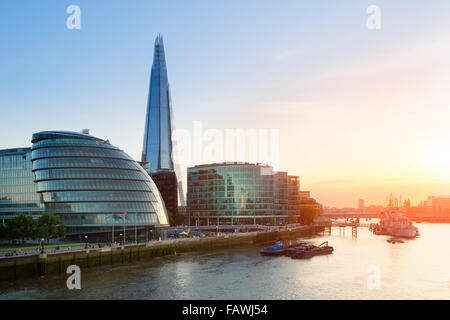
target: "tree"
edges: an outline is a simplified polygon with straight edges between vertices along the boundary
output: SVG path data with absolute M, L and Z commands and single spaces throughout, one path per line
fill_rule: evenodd
M 21 214 L 7 221 L 7 234 L 8 238 L 13 239 L 22 239 L 23 242 L 25 238 L 33 238 L 35 232 L 36 224 L 32 217 L 28 215 Z
M 298 223 L 299 221 L 299 216 L 297 215 L 289 215 L 286 219 L 285 221 L 287 224 Z
M 167 216 L 168 214 L 169 221 L 168 221 L 170 226 L 174 226 L 175 220 L 173 213 L 171 211 L 167 210 Z
M 61 237 L 61 234 L 65 235 L 65 226 L 60 227 L 59 223 L 60 221 L 59 217 L 51 213 L 43 213 L 41 217 L 37 220 L 37 238 L 43 238 L 48 241 L 51 237 Z
M 0 239 L 4 239 L 7 238 L 8 234 L 7 236 L 7 228 L 2 224 L 0 224 Z
M 300 222 L 301 224 L 305 224 L 307 225 L 312 224 L 319 214 L 320 213 L 320 209 L 314 206 L 308 206 L 306 205 L 301 207 L 300 218 Z
M 65 225 L 60 224 L 59 226 L 58 224 L 58 236 L 59 238 L 63 238 L 65 237 L 66 229 Z

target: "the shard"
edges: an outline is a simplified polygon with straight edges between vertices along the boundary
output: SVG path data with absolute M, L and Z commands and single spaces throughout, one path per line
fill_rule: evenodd
M 167 209 L 171 212 L 172 217 L 176 217 L 178 203 L 185 205 L 183 189 L 180 179 L 182 175 L 178 164 L 174 164 L 172 134 L 174 129 L 173 122 L 173 115 L 164 48 L 162 35 L 158 35 L 155 41 L 154 54 L 153 62 L 151 71 L 149 92 L 147 104 L 147 111 L 141 164 L 150 175 L 157 185 L 165 202 Z
M 172 119 L 172 110 L 166 63 L 162 36 L 158 35 L 155 41 L 154 55 L 150 81 L 150 86 L 148 98 L 147 110 L 142 157 L 142 162 L 144 166 L 149 173 L 162 169 L 174 170 L 172 143 L 171 135 L 173 130 Z

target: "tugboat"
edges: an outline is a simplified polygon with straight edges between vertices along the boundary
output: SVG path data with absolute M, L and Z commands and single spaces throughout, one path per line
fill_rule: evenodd
M 273 246 L 267 247 L 259 252 L 261 253 L 259 254 L 266 256 L 280 256 L 284 254 L 287 247 L 284 245 L 280 243 L 275 242 L 275 243 Z
M 379 235 L 390 235 L 397 238 L 414 238 L 419 235 L 418 228 L 412 224 L 412 223 L 409 219 L 397 212 L 392 211 L 390 212 L 382 213 L 382 217 L 379 224 L 371 224 L 370 229 L 374 234 Z

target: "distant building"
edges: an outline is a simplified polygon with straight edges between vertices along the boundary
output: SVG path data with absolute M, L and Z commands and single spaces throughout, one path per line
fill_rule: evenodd
M 297 176 L 289 175 L 288 178 L 288 215 L 291 216 L 298 216 L 302 213 L 300 211 L 301 203 L 301 190 L 299 193 L 300 187 L 300 178 Z
M 34 182 L 34 176 L 32 171 L 31 152 L 31 148 L 16 148 L 10 149 L 0 150 L 0 223 L 4 224 L 8 220 L 19 214 L 29 214 L 37 218 L 44 210 L 43 205 L 41 204 L 37 186 Z
M 188 168 L 188 181 L 187 204 L 188 215 L 191 225 L 242 224 L 260 224 L 271 225 L 285 223 L 289 217 L 298 219 L 300 212 L 300 187 L 299 178 L 295 176 L 290 176 L 285 172 L 275 172 L 272 167 L 266 165 L 236 162 L 221 163 L 200 165 Z
M 186 225 L 188 221 L 187 208 L 186 206 L 178 206 L 178 220 L 176 224 L 179 225 Z
M 302 191 L 304 190 L 300 191 L 300 197 L 302 201 L 305 200 L 311 199 L 310 192 L 311 191 Z
M 155 184 L 145 170 L 126 153 L 102 139 L 87 134 L 62 131 L 46 131 L 33 134 L 32 139 L 32 170 L 34 174 L 38 192 L 45 207 L 45 211 L 58 215 L 62 224 L 66 225 L 66 233 L 68 238 L 80 240 L 87 236 L 90 241 L 112 240 L 116 241 L 123 240 L 128 241 L 135 238 L 135 234 L 142 240 L 146 240 L 151 229 L 157 228 L 168 225 L 168 218 L 160 195 Z
M 424 208 L 425 212 L 427 215 L 441 218 L 450 218 L 450 195 L 440 195 L 438 196 L 429 196 L 424 202 Z
M 156 185 L 162 197 L 169 216 L 174 224 L 177 220 L 178 216 L 178 205 L 177 190 L 178 184 L 176 175 L 173 170 L 165 169 L 161 169 L 150 173 L 150 176 Z
M 317 200 L 311 197 L 311 192 L 305 190 L 306 191 L 301 190 L 303 191 L 300 191 L 300 210 L 301 212 L 302 208 L 311 207 L 315 209 L 321 213 L 323 210 L 322 205 L 316 201 Z
M 358 209 L 359 207 L 360 212 L 364 212 L 365 207 L 364 202 L 364 200 L 363 199 L 359 199 L 359 204 Z

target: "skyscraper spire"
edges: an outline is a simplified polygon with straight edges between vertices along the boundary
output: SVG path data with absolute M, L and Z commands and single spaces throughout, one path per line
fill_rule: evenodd
M 174 169 L 172 145 L 172 141 L 171 136 L 173 127 L 172 122 L 172 110 L 165 55 L 162 34 L 156 37 L 154 49 L 154 57 L 151 72 L 150 85 L 148 99 L 147 110 L 142 157 L 142 161 L 147 171 L 152 172 L 161 169 Z
M 155 40 L 153 64 L 151 71 L 149 92 L 148 97 L 143 148 L 141 161 L 142 165 L 155 182 L 172 217 L 176 219 L 178 199 L 181 205 L 185 205 L 183 187 L 181 180 L 181 172 L 179 164 L 174 163 L 172 132 L 174 130 L 172 104 L 167 72 L 163 39 L 162 35 L 159 33 Z

